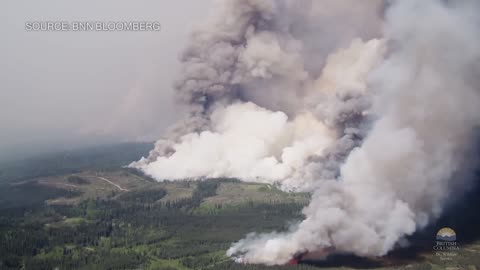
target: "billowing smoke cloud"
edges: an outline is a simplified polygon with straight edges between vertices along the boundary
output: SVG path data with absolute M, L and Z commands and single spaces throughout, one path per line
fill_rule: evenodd
M 178 144 L 174 145 L 174 153 L 167 157 L 158 157 L 156 161 L 145 168 L 145 172 L 157 178 L 165 178 L 169 179 L 230 176 L 253 181 L 263 181 L 272 182 L 280 179 L 284 179 L 291 175 L 293 170 L 302 166 L 306 158 L 322 151 L 333 139 L 328 137 L 328 129 L 310 114 L 303 114 L 290 121 L 285 113 L 269 111 L 252 103 L 239 103 L 216 109 L 211 116 L 212 131 L 206 131 L 199 133 L 194 133 L 183 136 Z M 181 164 L 183 168 L 179 168 L 177 164 Z
M 339 162 L 343 161 L 345 153 L 355 146 L 362 133 L 357 127 L 364 111 L 368 106 L 364 81 L 366 72 L 378 58 L 378 52 L 383 43 L 376 40 L 364 43 L 357 39 L 350 47 L 342 50 L 328 59 L 326 68 L 333 66 L 336 71 L 327 72 L 311 87 L 312 94 L 305 96 L 306 104 L 313 98 L 323 100 L 325 106 L 315 105 L 305 105 L 305 109 L 289 117 L 286 113 L 279 111 L 274 112 L 249 102 L 239 102 L 222 106 L 217 105 L 209 116 L 209 130 L 185 135 L 179 138 L 177 143 L 173 143 L 170 155 L 160 155 L 152 162 L 140 161 L 141 167 L 145 172 L 158 179 L 179 179 L 209 177 L 237 177 L 246 181 L 280 183 L 285 190 L 296 189 L 309 190 L 314 181 L 318 179 L 318 173 L 335 174 L 338 169 Z M 351 73 L 352 77 L 345 81 L 339 79 L 340 72 Z M 321 85 L 328 82 L 328 87 Z M 313 97 L 318 93 L 321 97 Z
M 192 33 L 191 41 L 181 58 L 183 65 L 182 73 L 175 86 L 179 100 L 189 106 L 190 112 L 187 118 L 173 127 L 166 138 L 158 141 L 155 148 L 148 157 L 132 165 L 159 179 L 177 179 L 226 176 L 239 177 L 245 181 L 279 182 L 284 189 L 311 190 L 314 182 L 318 179 L 318 173 L 337 174 L 340 163 L 363 136 L 360 126 L 370 103 L 365 82 L 368 73 L 381 57 L 384 45 L 381 40 L 361 41 L 378 34 L 382 6 L 382 1 L 372 1 L 353 12 L 346 3 L 331 0 L 322 2 L 308 1 L 300 5 L 295 1 L 221 1 L 218 15 L 205 25 Z M 340 25 L 334 13 L 346 17 Z M 339 32 L 333 32 L 332 28 L 338 28 Z M 354 6 L 356 1 L 347 1 Z
M 165 140 L 159 140 L 148 157 L 131 165 L 158 179 L 201 179 L 205 177 L 237 177 L 247 181 L 277 183 L 285 190 L 312 191 L 312 201 L 303 211 L 305 219 L 286 233 L 251 234 L 231 247 L 227 253 L 239 261 L 249 263 L 282 264 L 299 253 L 319 250 L 351 253 L 362 256 L 381 256 L 394 248 L 397 243 L 438 216 L 448 199 L 448 191 L 466 182 L 453 176 L 467 168 L 470 161 L 466 157 L 473 130 L 480 122 L 480 102 L 477 84 L 480 61 L 478 4 L 473 1 L 390 1 L 387 8 L 381 1 L 312 1 L 305 7 L 294 1 L 257 1 L 224 1 L 219 16 L 192 34 L 192 41 L 182 57 L 184 68 L 176 87 L 179 99 L 191 108 L 188 118 L 174 127 Z
M 400 240 L 439 215 L 452 187 L 464 184 L 464 180 L 452 178 L 469 161 L 464 158 L 474 126 L 480 124 L 480 110 L 477 74 L 479 70 L 480 51 L 478 45 L 479 36 L 477 16 L 467 4 L 453 3 L 447 4 L 437 1 L 398 1 L 387 12 L 386 38 L 392 43 L 390 55 L 372 74 L 372 87 L 378 91 L 373 112 L 378 118 L 361 146 L 351 151 L 336 181 L 319 181 L 310 205 L 303 210 L 306 219 L 288 233 L 261 235 L 250 235 L 232 246 L 228 254 L 237 256 L 238 261 L 254 263 L 276 264 L 283 263 L 299 252 L 323 250 L 334 248 L 340 252 L 348 252 L 363 256 L 380 256 L 386 254 Z
M 291 122 L 300 115 L 315 115 L 318 125 L 328 125 L 328 137 L 343 137 L 342 130 L 336 130 L 335 121 L 325 122 L 321 114 L 327 117 L 334 117 L 332 112 L 317 110 L 319 102 L 327 97 L 333 102 L 339 103 L 338 107 L 332 104 L 329 111 L 336 110 L 347 100 L 354 107 L 354 100 L 365 94 L 362 84 L 366 71 L 356 72 L 357 69 L 369 70 L 378 57 L 376 47 L 381 46 L 377 40 L 365 45 L 367 52 L 362 51 L 363 43 L 359 40 L 350 46 L 353 38 L 370 38 L 378 34 L 382 5 L 381 1 L 371 1 L 355 10 L 350 9 L 348 4 L 359 5 L 351 0 L 341 3 L 333 0 L 323 1 L 321 5 L 316 1 L 305 1 L 301 5 L 294 1 L 235 1 L 219 1 L 218 11 L 212 19 L 192 33 L 191 40 L 181 58 L 183 68 L 175 87 L 178 99 L 190 108 L 189 117 L 172 127 L 165 139 L 158 141 L 155 148 L 148 157 L 133 165 L 160 179 L 167 178 L 197 178 L 201 172 L 195 168 L 203 167 L 205 163 L 202 159 L 186 160 L 175 150 L 182 144 L 187 144 L 185 135 L 192 139 L 203 132 L 215 132 L 218 138 L 228 131 L 217 132 L 216 122 L 227 120 L 210 121 L 216 110 L 232 111 L 224 108 L 232 104 L 251 102 L 271 113 L 281 112 Z M 291 179 L 293 174 L 305 173 L 296 171 L 305 167 L 300 163 L 309 163 L 305 159 L 314 159 L 313 153 L 317 154 L 325 147 L 320 143 L 305 153 L 291 153 L 297 156 L 296 166 L 282 158 L 283 151 L 292 152 L 291 148 L 305 148 L 309 142 L 300 142 L 309 136 L 297 137 L 287 134 L 277 134 L 277 138 L 285 141 L 263 142 L 265 150 L 257 151 L 250 164 L 239 164 L 246 158 L 236 155 L 236 159 L 223 164 L 209 164 L 202 174 L 206 176 L 235 176 L 234 172 L 250 170 L 249 165 L 262 160 L 268 160 L 272 172 L 279 163 L 285 172 L 276 174 L 283 177 L 276 180 L 262 173 L 244 172 L 240 176 L 249 176 L 247 180 L 263 179 L 270 182 Z M 347 55 L 332 57 L 330 71 L 326 72 L 324 81 L 319 79 L 329 53 L 340 48 L 347 48 L 345 53 L 365 60 L 363 64 Z M 209 159 L 213 162 L 226 157 L 222 153 L 231 153 L 232 146 L 223 144 L 219 157 Z M 239 136 L 235 140 L 242 149 L 254 148 Z M 350 70 L 349 84 L 340 72 L 341 67 Z M 172 168 L 172 172 L 164 174 L 165 162 Z M 337 89 L 344 92 L 342 98 L 335 97 Z M 347 18 L 340 23 L 334 14 Z M 305 188 L 301 183 L 292 186 Z M 270 125 L 268 120 L 260 125 Z M 250 132 L 251 137 L 259 136 Z M 260 134 L 259 141 L 265 136 Z M 292 132 L 285 127 L 284 131 Z M 201 149 L 195 147 L 194 152 Z M 297 149 L 302 152 L 307 150 Z

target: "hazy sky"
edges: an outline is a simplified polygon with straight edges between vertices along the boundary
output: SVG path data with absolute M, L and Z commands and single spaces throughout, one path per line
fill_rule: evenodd
M 151 140 L 158 137 L 167 126 L 181 113 L 181 109 L 172 104 L 172 84 L 179 66 L 177 58 L 185 43 L 191 27 L 206 18 L 211 8 L 210 1 L 183 0 L 167 1 L 150 0 L 122 1 L 115 0 L 101 1 L 18 1 L 2 1 L 0 5 L 0 33 L 2 37 L 0 47 L 0 160 L 6 156 L 46 150 L 53 150 L 90 143 L 124 140 Z M 30 32 L 25 30 L 26 21 L 159 21 L 162 30 L 158 32 Z

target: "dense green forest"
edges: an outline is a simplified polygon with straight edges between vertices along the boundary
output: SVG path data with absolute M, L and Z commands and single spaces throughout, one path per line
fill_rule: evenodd
M 265 269 L 261 266 L 237 265 L 225 256 L 225 252 L 232 242 L 236 241 L 251 231 L 267 231 L 284 229 L 288 220 L 300 219 L 300 211 L 306 201 L 283 200 L 286 195 L 272 187 L 272 200 L 259 201 L 255 198 L 230 204 L 226 202 L 205 203 L 207 198 L 215 197 L 220 185 L 242 185 L 239 181 L 230 179 L 215 179 L 198 182 L 172 182 L 158 183 L 134 170 L 120 168 L 145 154 L 151 146 L 143 144 L 124 144 L 85 151 L 53 154 L 39 159 L 31 159 L 7 164 L 0 168 L 0 269 Z M 100 172 L 112 179 L 120 174 L 133 188 L 126 193 L 112 188 L 95 197 L 81 196 L 92 189 L 109 189 L 79 173 L 87 169 L 96 173 Z M 48 201 L 57 198 L 78 198 L 73 204 L 55 204 Z M 248 189 L 263 193 L 264 185 L 246 185 Z M 57 185 L 60 180 L 67 186 L 77 188 L 65 188 Z
M 113 198 L 94 200 L 86 200 L 75 206 L 47 205 L 26 208 L 18 207 L 1 207 L 0 229 L 2 236 L 0 240 L 0 251 L 3 269 L 86 269 L 226 269 L 225 251 L 232 242 L 239 239 L 252 230 L 263 231 L 283 229 L 285 220 L 298 217 L 301 205 L 292 203 L 264 204 L 247 204 L 241 207 L 206 213 L 196 214 L 193 210 L 197 208 L 205 197 L 214 195 L 219 182 L 212 180 L 197 185 L 191 198 L 164 202 L 159 201 L 167 192 L 161 189 L 121 194 Z
M 343 257 L 307 264 L 266 267 L 262 265 L 247 265 L 235 263 L 224 254 L 231 244 L 251 232 L 267 232 L 284 230 L 294 222 L 302 219 L 301 209 L 309 202 L 309 195 L 301 193 L 285 193 L 271 185 L 240 182 L 235 179 L 205 179 L 201 181 L 157 182 L 135 170 L 124 168 L 129 162 L 147 154 L 151 144 L 122 144 L 74 152 L 53 154 L 42 158 L 9 163 L 0 167 L 0 270 L 15 269 L 210 269 L 253 269 L 342 269 L 365 268 L 400 269 L 443 269 L 447 264 L 434 255 L 429 247 L 433 232 L 423 234 L 427 244 L 427 252 L 409 249 L 405 261 L 398 257 L 370 260 Z M 471 269 L 478 269 L 480 265 L 480 245 L 473 241 L 467 248 L 463 248 L 453 266 L 467 266 Z M 458 215 L 451 220 L 441 221 L 465 232 L 472 226 L 462 226 Z M 466 205 L 478 205 L 478 196 L 472 196 Z M 469 213 L 477 217 L 475 213 L 466 208 L 461 217 L 465 217 Z

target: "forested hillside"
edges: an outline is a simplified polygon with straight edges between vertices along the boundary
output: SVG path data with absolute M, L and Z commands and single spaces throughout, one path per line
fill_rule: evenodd
M 302 219 L 301 209 L 308 203 L 311 195 L 303 193 L 286 193 L 272 185 L 241 182 L 236 179 L 204 179 L 200 181 L 171 181 L 157 182 L 134 170 L 120 167 L 148 152 L 146 145 L 121 145 L 90 152 L 70 153 L 66 158 L 56 155 L 47 156 L 45 160 L 31 160 L 26 163 L 11 164 L 2 168 L 3 178 L 0 184 L 0 269 L 182 269 L 318 269 L 317 267 L 336 269 L 340 268 L 441 269 L 445 264 L 429 250 L 408 249 L 407 256 L 400 252 L 391 256 L 361 260 L 350 257 L 333 258 L 323 262 L 310 262 L 306 264 L 268 267 L 261 265 L 245 265 L 235 263 L 224 254 L 232 243 L 241 239 L 249 232 L 268 232 L 285 230 L 296 221 Z M 459 252 L 456 265 L 479 266 L 480 244 L 473 242 Z M 426 234 L 428 248 L 432 234 Z M 476 204 L 479 200 L 474 200 L 469 204 Z

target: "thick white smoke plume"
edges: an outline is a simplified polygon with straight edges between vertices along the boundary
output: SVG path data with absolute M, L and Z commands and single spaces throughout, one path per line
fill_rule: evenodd
M 314 1 L 306 9 L 295 1 L 259 1 L 229 1 L 218 18 L 194 34 L 193 39 L 183 58 L 185 69 L 177 88 L 180 98 L 192 106 L 190 117 L 174 129 L 168 139 L 159 141 L 150 156 L 132 165 L 160 180 L 228 176 L 250 181 L 277 183 L 284 189 L 312 191 L 312 201 L 303 211 L 305 219 L 287 233 L 251 234 L 231 247 L 227 253 L 239 261 L 249 263 L 282 264 L 301 252 L 324 250 L 351 253 L 362 256 L 382 256 L 395 247 L 398 242 L 439 215 L 448 198 L 448 191 L 465 183 L 453 176 L 468 165 L 465 155 L 471 142 L 472 130 L 480 124 L 480 103 L 478 73 L 480 69 L 479 5 L 474 1 L 390 1 L 386 6 L 380 1 Z

